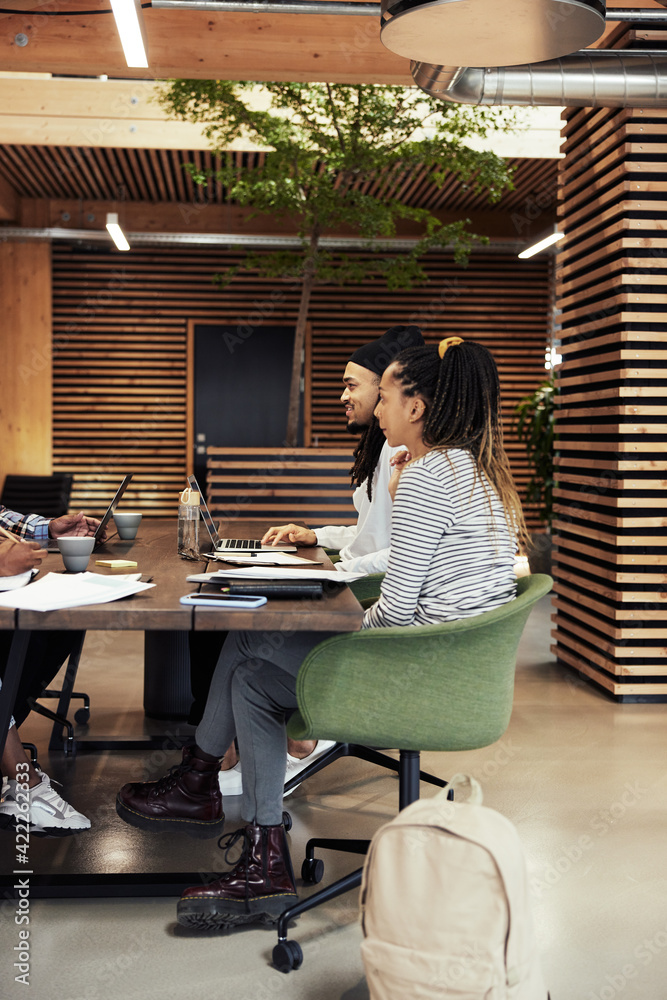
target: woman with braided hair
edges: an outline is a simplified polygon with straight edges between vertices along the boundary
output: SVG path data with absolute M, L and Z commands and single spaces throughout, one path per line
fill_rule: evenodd
M 410 455 L 397 471 L 388 568 L 379 601 L 365 613 L 363 628 L 441 622 L 480 614 L 514 598 L 516 586 L 512 560 L 524 524 L 501 441 L 497 371 L 490 355 L 481 345 L 450 338 L 437 348 L 414 348 L 400 354 L 382 375 L 376 415 L 389 445 L 406 445 Z M 185 748 L 182 763 L 157 782 L 125 784 L 118 794 L 117 810 L 124 820 L 145 830 L 178 830 L 202 837 L 219 834 L 224 821 L 218 775 L 220 758 L 236 735 L 244 764 L 242 812 L 246 826 L 221 838 L 220 846 L 228 849 L 239 840 L 243 843 L 242 857 L 215 881 L 186 889 L 178 905 L 178 922 L 201 929 L 272 923 L 297 897 L 282 818 L 283 783 L 286 746 L 285 718 L 297 707 L 296 678 L 306 653 L 329 636 L 325 633 L 296 633 L 271 646 L 261 632 L 231 632 L 227 638 L 214 675 L 203 718 L 196 731 L 196 745 Z
M 518 543 L 525 539 L 525 523 L 502 440 L 499 379 L 494 360 L 484 346 L 452 336 L 439 345 L 405 350 L 383 375 L 376 416 L 390 446 L 402 442 L 409 450 L 394 459 L 395 472 L 389 487 L 394 500 L 389 564 L 379 602 L 367 612 L 365 627 L 429 624 L 471 616 L 504 604 L 516 595 L 514 560 Z

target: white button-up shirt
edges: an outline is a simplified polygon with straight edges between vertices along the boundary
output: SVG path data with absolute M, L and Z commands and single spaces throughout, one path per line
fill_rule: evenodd
M 353 501 L 358 514 L 357 524 L 350 526 L 326 526 L 315 530 L 318 544 L 326 548 L 339 549 L 340 562 L 336 563 L 336 568 L 345 571 L 363 572 L 367 574 L 386 572 L 388 562 L 391 527 L 392 501 L 388 491 L 388 485 L 393 470 L 389 463 L 393 456 L 405 448 L 390 448 L 385 441 L 373 475 L 372 501 L 369 501 L 365 482 L 354 491 Z

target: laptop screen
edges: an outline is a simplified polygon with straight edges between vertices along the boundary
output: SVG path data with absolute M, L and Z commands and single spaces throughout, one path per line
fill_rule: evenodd
M 214 549 L 220 541 L 220 537 L 216 527 L 213 521 L 209 510 L 201 490 L 195 476 L 191 475 L 187 480 L 191 489 L 199 493 L 200 497 L 200 512 L 210 536 Z
M 134 475 L 129 473 L 124 478 L 100 522 L 95 534 L 95 539 L 98 543 L 108 523 L 115 510 L 118 503 L 122 497 Z

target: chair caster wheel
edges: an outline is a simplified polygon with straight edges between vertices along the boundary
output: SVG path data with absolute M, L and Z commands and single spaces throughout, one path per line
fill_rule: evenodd
M 301 870 L 301 876 L 304 882 L 311 884 L 318 884 L 322 879 L 324 875 L 324 860 L 315 858 L 306 858 L 303 862 Z
M 289 812 L 283 810 L 282 816 L 282 820 L 285 832 L 289 832 L 292 827 L 292 818 Z
M 303 960 L 303 952 L 298 942 L 292 941 L 285 941 L 277 944 L 274 948 L 272 954 L 272 961 L 275 968 L 286 974 L 301 967 Z
M 90 716 L 90 711 L 85 708 L 80 708 L 75 712 L 74 717 L 75 721 L 79 724 L 84 725 L 88 723 Z

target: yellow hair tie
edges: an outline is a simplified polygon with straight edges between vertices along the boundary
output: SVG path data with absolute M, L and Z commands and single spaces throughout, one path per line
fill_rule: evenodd
M 461 344 L 464 342 L 462 338 L 455 336 L 446 338 L 441 341 L 438 347 L 438 352 L 441 359 L 443 358 L 448 348 L 452 346 L 456 346 Z

